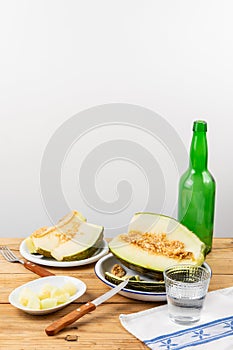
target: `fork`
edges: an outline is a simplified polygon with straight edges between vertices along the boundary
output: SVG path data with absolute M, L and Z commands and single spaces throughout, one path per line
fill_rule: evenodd
M 49 276 L 53 276 L 54 274 L 47 270 L 37 265 L 26 260 L 26 261 L 23 260 L 18 258 L 7 246 L 0 246 L 0 252 L 4 258 L 8 261 L 13 263 L 17 262 L 23 264 L 25 268 L 26 268 L 31 271 L 42 277 Z

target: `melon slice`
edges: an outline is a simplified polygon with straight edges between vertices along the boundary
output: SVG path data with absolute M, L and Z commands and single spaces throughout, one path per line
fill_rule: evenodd
M 76 211 L 72 211 L 72 212 L 61 219 L 58 224 L 52 227 L 43 227 L 33 232 L 29 237 L 24 240 L 30 253 L 38 253 L 43 255 L 47 257 L 51 257 L 51 251 L 60 244 L 69 239 L 76 233 L 81 223 L 86 221 L 82 214 Z
M 96 250 L 99 249 L 101 243 L 103 239 L 103 228 L 104 227 L 86 223 L 82 223 L 79 228 L 77 233 L 73 237 L 73 238 L 62 244 L 61 244 L 51 251 L 52 257 L 59 261 L 67 261 L 80 260 L 85 259 L 93 255 Z
M 30 237 L 25 240 L 28 248 L 31 253 L 38 253 L 50 258 L 54 258 L 60 261 L 68 261 L 85 259 L 91 256 L 99 247 L 103 239 L 103 232 L 104 228 L 101 226 L 94 225 L 87 223 L 85 218 L 78 211 L 72 211 L 72 212 L 59 221 L 58 224 L 53 227 L 48 228 L 44 227 L 34 232 Z

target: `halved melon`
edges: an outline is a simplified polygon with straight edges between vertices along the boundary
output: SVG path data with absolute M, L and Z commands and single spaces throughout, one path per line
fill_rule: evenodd
M 127 234 L 121 234 L 112 239 L 109 245 L 110 251 L 127 267 L 140 273 L 155 277 L 159 279 L 163 278 L 163 271 L 168 267 L 177 264 L 184 264 L 201 265 L 204 261 L 204 256 L 205 244 L 193 233 L 174 219 L 170 217 L 158 214 L 148 213 L 136 213 L 130 223 Z

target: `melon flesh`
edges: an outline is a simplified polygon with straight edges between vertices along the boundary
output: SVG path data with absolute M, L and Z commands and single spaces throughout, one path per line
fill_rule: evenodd
M 78 233 L 70 240 L 60 245 L 51 252 L 52 257 L 59 261 L 64 261 L 81 260 L 87 258 L 92 255 L 98 249 L 103 238 L 103 227 L 85 223 L 81 223 Z
M 72 282 L 68 282 L 60 287 L 55 286 L 47 283 L 42 286 L 39 291 L 32 290 L 29 288 L 23 288 L 19 295 L 19 302 L 25 307 L 38 310 L 41 309 L 45 309 L 52 308 L 64 303 L 69 302 L 70 296 L 74 295 L 77 291 L 77 287 Z

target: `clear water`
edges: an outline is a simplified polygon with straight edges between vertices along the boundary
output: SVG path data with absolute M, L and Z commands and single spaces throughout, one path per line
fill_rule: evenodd
M 168 296 L 168 305 L 169 315 L 172 320 L 178 323 L 182 324 L 186 324 L 196 322 L 200 319 L 201 310 L 203 306 L 204 298 L 204 297 L 195 298 L 179 299 L 176 298 L 172 296 Z

